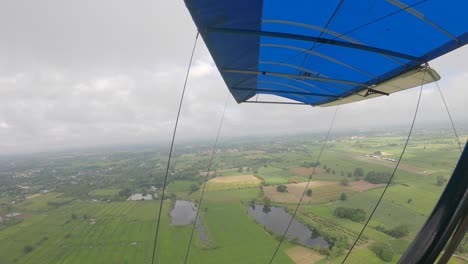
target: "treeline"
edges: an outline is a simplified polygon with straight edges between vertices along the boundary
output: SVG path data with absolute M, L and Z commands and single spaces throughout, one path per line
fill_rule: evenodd
M 48 207 L 49 206 L 52 206 L 57 208 L 64 205 L 68 204 L 74 201 L 76 199 L 68 199 L 70 200 L 60 201 L 51 201 L 47 202 Z
M 251 159 L 249 159 L 245 158 L 245 155 L 240 156 L 236 156 L 228 155 L 226 156 L 220 156 L 219 159 L 218 164 L 223 164 L 223 166 L 221 167 L 227 168 L 231 168 L 248 167 L 253 169 L 251 170 L 257 170 L 260 168 L 269 166 L 269 164 L 278 163 L 285 161 L 282 158 L 278 157 L 258 157 Z
M 356 222 L 362 222 L 366 220 L 366 213 L 363 209 L 357 208 L 356 208 L 337 207 L 334 211 L 334 215 L 340 218 L 344 218 L 349 219 Z
M 353 172 L 346 172 L 342 170 L 339 172 L 342 177 L 346 176 L 349 178 L 354 177 L 356 181 L 362 179 L 374 184 L 388 183 L 391 176 L 390 172 L 382 172 L 370 171 L 366 174 L 363 168 L 359 167 L 355 168 Z M 324 163 L 322 167 L 326 173 L 333 174 L 338 173 L 333 169 L 325 164 Z M 320 162 L 316 164 L 315 162 L 305 162 L 301 165 L 304 167 L 315 167 L 320 165 Z M 346 182 L 345 184 L 344 181 L 342 185 L 346 186 Z
M 376 229 L 393 237 L 397 238 L 401 238 L 407 236 L 409 233 L 409 229 L 407 225 L 400 225 L 390 229 L 386 229 L 384 226 L 377 226 Z
M 382 242 L 376 242 L 371 246 L 371 250 L 382 260 L 386 262 L 388 262 L 392 261 L 394 254 L 394 252 L 392 248 L 389 244 Z
M 322 164 L 319 162 L 303 162 L 302 166 L 307 168 L 316 167 L 320 166 Z
M 368 172 L 365 178 L 365 180 L 371 183 L 377 184 L 384 183 L 388 183 L 389 180 L 391 176 L 391 174 L 387 172 L 379 172 L 371 171 L 369 172 Z
M 125 188 L 119 191 L 119 196 L 124 197 L 122 198 L 126 199 L 130 196 L 132 195 L 132 190 L 129 188 Z
M 365 172 L 363 168 L 355 168 L 353 175 L 354 177 L 359 178 L 364 177 L 364 180 L 374 184 L 388 183 L 390 179 L 391 175 L 391 173 L 387 172 L 382 172 L 370 171 L 365 174 Z M 350 177 L 349 173 L 347 177 Z
M 330 247 L 321 247 L 316 249 L 323 255 L 327 255 L 333 258 L 337 257 L 341 255 L 345 252 L 345 250 L 350 248 L 350 244 L 348 238 L 344 233 L 337 231 L 325 230 L 321 230 L 315 229 L 314 232 L 324 237 L 324 238 L 330 245 Z

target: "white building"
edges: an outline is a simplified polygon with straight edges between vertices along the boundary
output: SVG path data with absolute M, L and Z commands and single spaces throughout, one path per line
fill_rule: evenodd
M 153 200 L 153 196 L 150 194 L 143 195 L 139 193 L 135 193 L 137 194 L 132 194 L 127 200 L 135 201 L 146 200 Z
M 12 213 L 4 215 L 8 218 L 11 218 L 21 215 L 21 213 L 14 212 Z

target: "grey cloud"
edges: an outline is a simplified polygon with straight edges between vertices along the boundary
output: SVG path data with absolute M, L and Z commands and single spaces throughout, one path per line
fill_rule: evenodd
M 150 66 L 162 60 L 178 63 L 185 59 L 185 54 L 189 52 L 190 40 L 196 29 L 183 5 L 183 1 L 154 1 L 106 0 L 102 1 L 86 0 L 81 1 L 61 0 L 28 1 L 22 0 L 5 0 L 0 3 L 0 30 L 3 40 L 0 44 L 0 55 L 8 61 L 3 60 L 2 68 L 7 69 L 12 67 L 18 70 L 25 68 L 41 68 L 46 66 L 79 70 L 94 69 L 98 70 L 105 66 L 107 71 L 124 68 L 134 67 L 138 68 Z
M 195 27 L 182 1 L 143 1 L 114 0 L 90 1 L 49 0 L 39 1 L 5 0 L 0 3 L 0 108 L 0 154 L 19 152 L 42 151 L 50 149 L 91 146 L 103 144 L 122 144 L 169 141 L 173 127 L 188 60 L 195 35 Z M 224 136 L 254 135 L 324 131 L 329 125 L 335 108 L 315 108 L 299 106 L 237 104 L 231 97 L 222 132 Z M 183 107 L 177 139 L 214 138 L 228 92 L 202 41 L 200 40 L 189 80 Z M 389 96 L 339 107 L 335 130 L 367 128 L 399 124 L 408 126 L 416 103 L 418 90 L 414 89 Z M 468 50 L 462 49 L 433 62 L 432 66 L 444 76 L 440 83 L 457 122 L 466 122 L 468 90 L 464 86 L 468 81 L 467 66 Z M 448 121 L 444 107 L 433 85 L 425 86 L 418 122 Z

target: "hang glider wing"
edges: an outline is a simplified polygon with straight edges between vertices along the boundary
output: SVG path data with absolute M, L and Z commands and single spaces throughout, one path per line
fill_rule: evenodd
M 350 103 L 393 93 L 440 79 L 436 71 L 425 66 L 427 62 L 465 45 L 468 41 L 468 20 L 466 16 L 468 1 L 449 2 L 440 0 L 339 1 L 335 0 L 325 1 L 295 0 L 283 1 L 263 0 L 185 0 L 186 5 L 228 88 L 238 103 L 243 103 L 257 94 L 269 94 L 283 97 L 310 105 L 326 106 L 335 105 L 341 98 L 341 103 Z

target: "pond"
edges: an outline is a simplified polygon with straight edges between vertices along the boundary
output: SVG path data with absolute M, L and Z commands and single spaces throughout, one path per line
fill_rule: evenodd
M 271 211 L 267 212 L 263 210 L 263 205 L 257 205 L 252 207 L 248 207 L 248 213 L 260 224 L 270 231 L 277 235 L 282 236 L 292 216 L 288 213 L 283 208 L 275 207 L 271 207 Z M 299 243 L 309 247 L 313 247 L 320 244 L 320 247 L 329 247 L 329 243 L 321 236 L 317 235 L 314 235 L 312 230 L 311 230 L 305 225 L 294 219 L 288 231 L 287 236 L 289 240 L 297 239 Z
M 183 226 L 193 224 L 195 220 L 198 208 L 195 203 L 191 202 L 192 201 L 177 200 L 173 208 L 170 213 L 171 219 L 171 225 L 176 226 Z M 209 237 L 206 228 L 200 220 L 200 216 L 197 220 L 196 225 L 201 242 L 204 244 L 209 242 Z
M 171 217 L 171 225 L 178 226 L 188 225 L 193 223 L 195 219 L 196 215 L 197 209 L 196 205 L 192 202 L 188 201 L 178 200 L 175 203 L 174 207 L 171 211 L 170 213 Z

